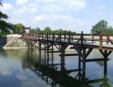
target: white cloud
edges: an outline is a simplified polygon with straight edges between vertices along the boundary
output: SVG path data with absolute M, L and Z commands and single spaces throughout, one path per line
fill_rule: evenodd
M 78 32 L 80 32 L 84 30 L 86 32 L 84 33 L 89 33 L 91 28 L 91 24 L 86 21 L 85 21 L 78 19 L 71 17 L 73 16 L 67 15 L 58 15 L 52 14 L 50 15 L 42 15 L 36 16 L 35 21 L 36 19 L 36 23 L 38 20 L 38 22 L 37 26 L 42 27 L 43 25 L 43 28 L 47 26 L 49 26 L 53 29 L 56 29 L 61 28 L 70 30 Z
M 3 7 L 0 8 L 4 11 L 8 11 L 12 9 L 13 9 L 13 8 L 12 4 L 6 3 L 5 4 L 4 2 Z
M 20 14 L 28 14 L 26 15 L 32 14 L 38 12 L 38 11 L 37 7 L 33 7 L 30 5 L 24 5 L 26 6 L 22 6 L 22 7 L 18 9 L 14 9 L 16 10 L 14 11 L 13 12 L 18 15 L 18 14 L 22 15 Z
M 70 9 L 75 9 L 75 10 L 79 9 L 84 8 L 86 4 L 85 0 L 66 0 L 67 7 L 68 5 Z
M 52 14 L 50 15 L 44 15 L 36 16 L 36 21 L 40 21 L 49 20 L 53 20 L 66 19 L 64 18 L 68 17 L 70 16 L 65 16 Z
M 16 0 L 16 4 L 18 5 L 22 5 L 28 2 L 28 0 Z
M 106 8 L 104 6 L 100 6 L 99 8 L 100 10 L 104 10 Z
M 45 5 L 41 6 L 42 10 L 47 12 L 47 11 L 51 12 L 58 11 L 56 12 L 61 11 L 75 10 L 79 10 L 86 7 L 86 1 L 84 0 L 36 0 L 38 4 L 39 3 L 40 3 Z M 46 4 L 47 5 L 44 4 L 45 2 Z
M 56 0 L 36 0 L 34 1 L 41 2 L 52 2 Z

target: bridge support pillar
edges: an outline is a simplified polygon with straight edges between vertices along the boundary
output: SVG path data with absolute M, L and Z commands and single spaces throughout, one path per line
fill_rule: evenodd
M 66 69 L 64 67 L 65 65 L 65 56 L 64 56 L 66 48 L 68 47 L 68 44 L 61 44 L 60 48 L 61 56 L 61 70 L 62 72 Z
M 104 57 L 104 75 L 107 75 L 107 63 L 108 57 L 112 52 L 113 51 L 103 50 L 99 49 L 101 50 L 99 50 Z

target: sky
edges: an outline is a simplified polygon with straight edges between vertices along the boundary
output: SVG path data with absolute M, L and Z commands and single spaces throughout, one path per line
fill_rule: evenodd
M 44 27 L 49 27 L 54 30 L 57 29 L 62 28 L 62 29 L 74 31 L 79 33 L 82 31 L 84 31 L 84 33 L 90 33 L 91 30 L 94 25 L 101 20 L 106 20 L 108 23 L 108 25 L 113 27 L 113 4 L 112 6 L 113 0 L 3 0 L 3 7 L 0 7 L 0 11 L 1 10 L 9 16 L 9 19 L 6 21 L 13 23 L 13 24 L 20 23 L 24 24 L 25 26 L 35 28 L 35 27 L 39 27 L 42 29 L 46 28 Z

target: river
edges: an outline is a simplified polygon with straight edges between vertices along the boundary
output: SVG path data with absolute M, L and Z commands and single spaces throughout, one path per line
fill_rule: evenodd
M 104 71 L 103 62 L 90 62 L 86 63 L 86 73 L 85 71 L 86 76 L 86 80 L 84 84 L 82 84 L 80 80 L 76 80 L 75 78 L 77 74 L 76 72 L 69 73 L 69 75 L 65 74 L 61 74 L 61 76 L 59 76 L 59 72 L 55 71 L 44 66 L 39 66 L 40 60 L 40 58 L 41 57 L 43 63 L 48 62 L 43 60 L 45 60 L 45 52 L 46 51 L 42 51 L 41 56 L 40 55 L 39 57 L 39 51 L 36 49 L 21 49 L 9 50 L 5 50 L 1 49 L 0 52 L 0 87 L 73 87 L 80 87 L 78 86 L 85 87 L 113 87 L 113 53 L 109 56 L 110 60 L 108 61 L 107 70 L 107 76 L 104 76 Z M 66 58 L 65 56 L 65 66 L 66 70 L 70 70 L 75 69 L 78 67 L 78 57 L 76 56 L 70 56 L 72 57 L 67 56 Z M 59 71 L 60 67 L 59 62 L 60 64 L 60 58 L 59 53 L 54 53 L 54 64 L 56 64 L 55 66 L 51 66 L 52 68 L 54 67 L 54 69 Z M 99 58 L 103 57 L 99 51 L 98 50 L 94 50 L 88 57 L 89 58 Z M 51 63 L 50 61 L 52 60 L 52 56 L 50 53 L 49 58 L 50 56 L 49 63 Z M 80 82 L 81 84 L 78 83 Z M 73 52 L 74 54 L 74 51 Z M 62 79 L 59 79 L 60 78 Z

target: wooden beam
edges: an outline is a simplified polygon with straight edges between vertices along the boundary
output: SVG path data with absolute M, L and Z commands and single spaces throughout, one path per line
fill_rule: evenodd
M 63 72 L 68 73 L 79 71 L 82 71 L 79 69 L 74 69 L 70 70 L 66 70 Z
M 104 61 L 106 59 L 102 58 L 95 58 L 91 59 L 86 59 L 85 62 L 89 62 L 100 61 Z M 84 60 L 81 60 L 82 63 Z M 109 60 L 108 57 L 107 60 Z
M 104 50 L 104 51 L 100 49 L 99 50 L 104 57 L 107 57 L 113 52 L 111 51 Z
M 49 53 L 53 53 L 51 52 L 55 53 L 62 52 L 60 51 L 48 51 Z
M 85 58 L 90 54 L 93 49 L 94 48 L 89 48 L 86 54 L 85 53 Z
M 65 54 L 62 56 L 78 56 L 80 54 Z M 61 56 L 61 55 L 62 54 L 58 55 Z

